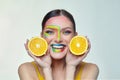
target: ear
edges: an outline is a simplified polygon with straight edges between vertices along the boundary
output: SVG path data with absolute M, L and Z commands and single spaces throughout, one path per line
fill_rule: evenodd
M 79 33 L 75 32 L 75 36 L 79 35 L 77 34 Z
M 42 33 L 41 31 L 40 36 L 43 37 L 43 32 Z

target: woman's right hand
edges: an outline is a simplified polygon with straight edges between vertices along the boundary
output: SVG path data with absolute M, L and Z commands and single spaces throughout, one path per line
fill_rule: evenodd
M 50 68 L 51 66 L 52 61 L 49 53 L 49 47 L 48 49 L 48 50 L 47 50 L 45 55 L 41 56 L 37 57 L 39 56 L 34 56 L 30 50 L 28 48 L 28 44 L 29 40 L 27 40 L 25 44 L 24 43 L 25 48 L 30 56 L 43 68 Z

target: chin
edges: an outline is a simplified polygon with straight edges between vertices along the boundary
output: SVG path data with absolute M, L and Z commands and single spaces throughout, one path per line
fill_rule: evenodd
M 51 56 L 52 58 L 57 60 L 62 59 L 66 56 L 66 54 L 60 53 L 51 53 Z

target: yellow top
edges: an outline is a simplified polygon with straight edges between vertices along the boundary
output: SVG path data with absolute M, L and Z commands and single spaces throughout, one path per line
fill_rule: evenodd
M 35 69 L 39 80 L 44 80 L 44 78 L 40 73 L 38 67 L 35 62 L 31 62 Z M 75 77 L 75 80 L 81 80 L 81 77 L 83 69 L 84 68 L 85 62 L 82 62 L 82 64 L 78 73 Z
M 35 69 L 39 80 L 44 80 L 44 78 L 40 73 L 38 67 L 35 62 L 31 62 Z

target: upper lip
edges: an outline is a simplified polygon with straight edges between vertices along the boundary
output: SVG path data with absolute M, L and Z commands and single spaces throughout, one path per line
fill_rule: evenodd
M 52 47 L 57 46 L 58 47 L 59 45 L 59 49 L 61 47 L 65 47 L 67 45 L 63 44 L 51 44 Z

